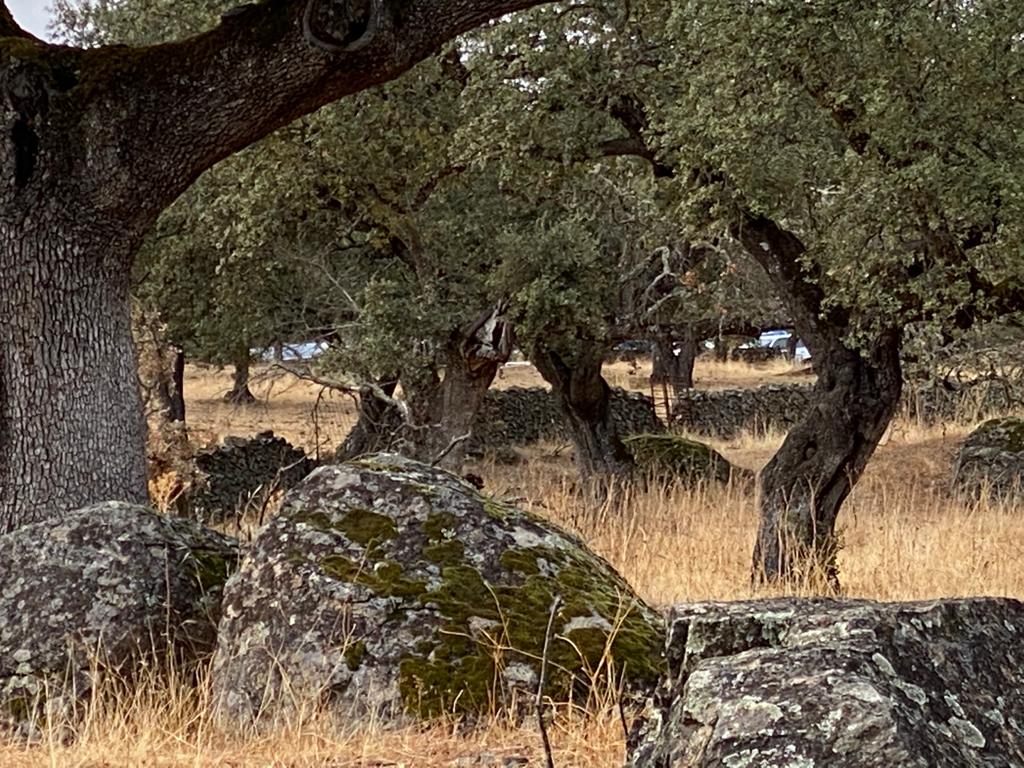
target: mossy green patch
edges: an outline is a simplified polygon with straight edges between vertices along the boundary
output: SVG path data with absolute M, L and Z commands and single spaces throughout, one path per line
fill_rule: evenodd
M 465 549 L 463 544 L 460 540 L 454 539 L 429 544 L 423 548 L 424 557 L 431 562 L 443 566 L 456 564 L 465 560 Z
M 544 555 L 531 548 L 526 549 L 509 549 L 502 553 L 500 560 L 503 567 L 511 571 L 519 573 L 526 576 L 535 575 L 540 573 L 540 568 L 538 562 L 538 557 Z
M 198 548 L 190 550 L 189 561 L 192 565 L 195 578 L 200 590 L 204 592 L 220 590 L 237 567 L 238 561 L 237 554 L 207 549 Z
M 677 478 L 687 482 L 706 480 L 728 481 L 731 474 L 731 466 L 725 458 L 705 444 L 670 434 L 640 434 L 625 438 L 624 443 L 641 469 L 663 479 Z
M 343 657 L 350 671 L 357 671 L 361 666 L 368 653 L 367 644 L 361 640 L 357 640 L 349 643 L 345 648 L 343 653 Z
M 393 597 L 405 599 L 416 598 L 426 592 L 426 584 L 422 581 L 406 577 L 403 568 L 399 563 L 389 560 L 357 562 L 343 555 L 336 554 L 321 558 L 319 565 L 325 574 L 337 580 L 359 584 L 368 588 L 381 597 Z
M 337 527 L 352 541 L 357 543 L 368 549 L 372 544 L 379 544 L 392 539 L 397 535 L 397 527 L 393 519 L 385 515 L 378 514 L 368 510 L 357 509 L 346 512 L 339 522 Z
M 407 655 L 400 666 L 400 685 L 405 705 L 424 718 L 447 713 L 480 713 L 480 707 L 491 702 L 500 683 L 500 666 L 515 662 L 536 666 L 541 655 L 551 607 L 557 594 L 561 603 L 555 629 L 575 618 L 601 617 L 596 623 L 615 628 L 611 634 L 598 626 L 587 626 L 573 631 L 568 639 L 556 639 L 549 648 L 550 669 L 546 694 L 564 700 L 583 693 L 590 682 L 584 670 L 597 670 L 609 655 L 616 669 L 634 684 L 653 686 L 661 675 L 664 632 L 661 622 L 635 600 L 629 587 L 597 558 L 582 551 L 541 548 L 504 551 L 501 564 L 522 577 L 522 584 L 489 584 L 477 569 L 467 563 L 443 568 L 441 587 L 422 596 L 423 604 L 435 607 L 445 621 L 429 653 Z M 473 619 L 492 622 L 495 628 L 489 641 L 472 635 Z M 556 578 L 541 575 L 537 559 L 543 559 L 559 570 Z
M 435 541 L 442 539 L 446 537 L 446 532 L 451 532 L 457 530 L 458 520 L 454 515 L 448 513 L 432 512 L 423 524 L 423 531 L 430 540 Z
M 1008 452 L 1017 453 L 1024 452 L 1024 419 L 1009 417 L 993 419 L 982 424 L 970 438 L 979 443 L 989 442 Z

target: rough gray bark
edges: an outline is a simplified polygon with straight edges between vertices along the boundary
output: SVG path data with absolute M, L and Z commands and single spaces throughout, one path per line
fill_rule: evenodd
M 551 387 L 570 430 L 574 447 L 577 466 L 585 482 L 600 484 L 616 478 L 626 477 L 633 472 L 634 462 L 624 444 L 611 412 L 611 390 L 601 373 L 606 351 L 603 345 L 580 341 L 580 349 L 573 359 L 568 360 L 555 351 L 548 349 L 536 349 L 530 359 Z
M 903 385 L 899 355 L 902 339 L 897 329 L 880 332 L 866 352 L 849 347 L 844 339 L 850 320 L 843 307 L 827 308 L 819 281 L 808 275 L 800 258 L 805 248 L 798 238 L 768 219 L 746 216 L 733 233 L 765 268 L 794 319 L 796 328 L 812 353 L 818 378 L 813 402 L 805 418 L 790 431 L 784 443 L 760 475 L 759 511 L 760 523 L 753 558 L 754 580 L 775 581 L 786 578 L 822 578 L 837 588 L 835 523 L 841 506 L 860 477 L 898 407 Z
M 141 48 L 118 46 L 85 50 L 47 44 L 23 33 L 0 1 L 0 88 L 8 119 L 0 170 L 0 267 L 5 278 L 0 318 L 0 530 L 9 530 L 100 500 L 143 501 L 146 495 L 144 428 L 129 323 L 127 279 L 141 238 L 160 214 L 208 167 L 287 123 L 327 103 L 398 76 L 457 35 L 504 13 L 540 4 L 539 0 L 414 0 L 377 3 L 371 39 L 362 39 L 358 50 L 330 54 L 305 40 L 302 21 L 306 0 L 270 0 L 225 16 L 217 28 L 186 41 Z M 341 40 L 353 30 L 331 30 Z M 369 27 L 361 18 L 352 26 Z
M 415 382 L 410 375 L 403 375 L 403 389 L 407 386 L 412 422 L 406 426 L 404 440 L 406 447 L 403 452 L 412 458 L 456 470 L 462 465 L 472 432 L 473 423 L 501 363 L 496 360 L 478 359 L 465 353 L 456 337 L 445 351 L 443 377 L 432 371 Z
M 49 227 L 13 226 L 0 215 L 0 273 L 5 276 L 0 298 L 0 474 L 0 532 L 8 532 L 56 511 L 77 508 L 106 498 L 140 502 L 146 501 L 145 431 L 129 312 L 127 272 L 118 268 L 118 255 L 123 256 L 128 244 L 81 233 L 65 233 Z
M 372 453 L 389 451 L 402 430 L 403 424 L 402 414 L 394 404 L 377 396 L 371 387 L 362 387 L 359 394 L 358 418 L 356 423 L 337 450 L 336 460 L 346 461 Z M 394 395 L 398 382 L 398 376 L 394 375 L 377 382 L 377 386 L 385 396 L 390 397 Z

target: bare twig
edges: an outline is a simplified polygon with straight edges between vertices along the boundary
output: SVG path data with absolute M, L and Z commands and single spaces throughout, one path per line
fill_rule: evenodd
M 449 443 L 433 460 L 429 466 L 436 466 L 459 445 L 469 439 L 472 433 L 470 432 L 451 439 Z
M 549 645 L 555 616 L 561 604 L 561 596 L 556 594 L 551 606 L 544 640 L 535 705 L 546 761 L 547 768 L 555 768 L 551 747 L 544 718 L 543 701 L 543 694 L 548 658 Z

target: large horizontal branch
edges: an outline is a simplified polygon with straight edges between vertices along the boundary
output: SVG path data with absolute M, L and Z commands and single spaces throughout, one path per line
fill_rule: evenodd
M 15 20 L 4 2 L 0 2 L 0 38 L 11 37 L 29 37 L 28 33 L 25 32 Z
M 109 209 L 133 212 L 142 208 L 151 218 L 188 187 L 197 176 L 213 164 L 305 114 L 342 97 L 395 78 L 457 36 L 502 14 L 540 4 L 543 0 L 386 0 L 377 6 L 380 18 L 374 18 L 372 39 L 362 39 L 358 48 L 331 53 L 309 42 L 302 26 L 308 0 L 265 0 L 224 17 L 216 29 L 184 41 L 142 48 L 115 46 L 83 51 L 60 49 L 74 59 L 80 83 L 68 95 L 84 113 L 78 125 L 87 126 L 93 171 L 106 172 L 99 198 Z M 95 160 L 116 157 L 116 163 L 97 168 Z

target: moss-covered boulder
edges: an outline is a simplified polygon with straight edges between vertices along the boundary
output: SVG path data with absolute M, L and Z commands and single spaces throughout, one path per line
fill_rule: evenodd
M 722 455 L 706 444 L 669 433 L 632 435 L 623 440 L 640 469 L 662 480 L 675 480 L 691 484 L 706 481 L 727 482 L 731 479 L 746 476 L 746 471 L 732 466 Z
M 1024 493 L 1024 419 L 1007 417 L 986 421 L 967 437 L 959 450 L 953 469 L 953 484 L 956 489 L 975 496 L 986 492 L 996 497 L 1007 498 L 1020 498 Z
M 59 522 L 32 524 L 0 537 L 0 723 L 29 728 L 46 705 L 64 712 L 76 701 L 90 697 L 97 674 L 115 673 L 119 678 L 130 678 L 137 664 L 152 658 L 166 659 L 171 648 L 179 662 L 188 663 L 213 653 L 223 585 L 237 560 L 236 542 L 184 519 L 164 517 L 142 507 L 120 503 L 104 503 L 70 513 Z
M 574 537 L 530 514 L 488 499 L 455 475 L 392 455 L 378 455 L 346 464 L 319 468 L 287 495 L 280 515 L 263 529 L 228 586 L 212 680 L 219 711 L 233 721 L 250 722 L 266 713 L 309 711 L 313 708 L 430 717 L 447 714 L 469 716 L 514 706 L 517 697 L 534 694 L 550 610 L 557 597 L 545 694 L 559 701 L 586 694 L 591 675 L 612 658 L 615 672 L 625 675 L 627 687 L 642 691 L 660 677 L 664 623 L 607 563 Z

